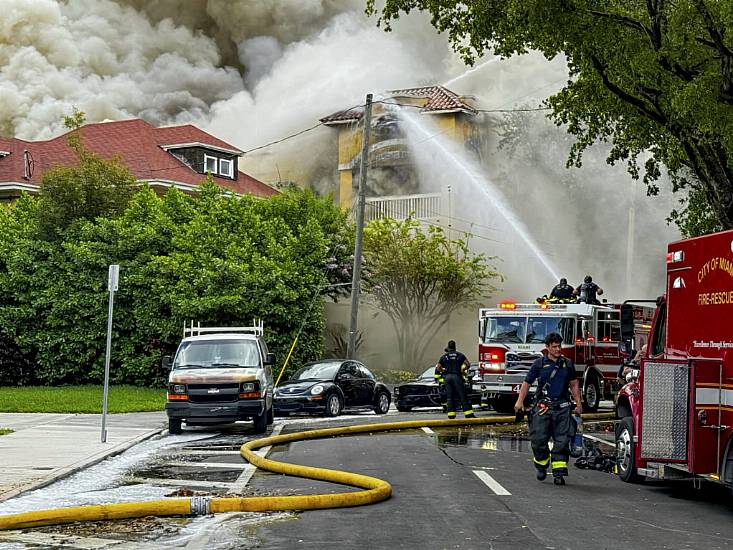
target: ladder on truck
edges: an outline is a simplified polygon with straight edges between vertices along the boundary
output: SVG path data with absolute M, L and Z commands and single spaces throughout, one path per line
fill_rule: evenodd
M 190 325 L 184 322 L 183 338 L 214 333 L 232 333 L 253 334 L 257 336 L 262 336 L 264 332 L 264 325 L 262 320 L 253 320 L 253 326 L 237 327 L 209 327 L 201 326 L 200 322 L 194 325 L 194 321 L 190 320 Z

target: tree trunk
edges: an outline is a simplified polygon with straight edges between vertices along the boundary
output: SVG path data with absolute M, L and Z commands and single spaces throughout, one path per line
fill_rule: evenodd
M 693 170 L 703 187 L 707 199 L 717 218 L 724 229 L 733 229 L 733 178 L 725 151 L 718 145 L 714 145 L 697 140 L 689 139 L 681 139 L 683 146 L 691 162 Z

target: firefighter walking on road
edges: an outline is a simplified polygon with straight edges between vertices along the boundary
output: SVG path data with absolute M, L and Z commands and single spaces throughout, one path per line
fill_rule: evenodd
M 534 464 L 537 471 L 537 479 L 541 481 L 547 477 L 548 466 L 551 468 L 555 485 L 565 485 L 564 477 L 568 475 L 569 444 L 573 419 L 571 418 L 572 406 L 569 390 L 571 390 L 576 403 L 575 412 L 580 415 L 582 411 L 580 391 L 575 368 L 572 361 L 561 355 L 562 337 L 557 333 L 551 333 L 544 339 L 547 355 L 535 360 L 522 384 L 515 406 L 517 412 L 521 411 L 530 387 L 536 380 L 538 384 L 529 418 L 529 428 Z M 551 437 L 553 441 L 552 454 L 548 444 Z
M 470 363 L 466 356 L 460 352 L 456 351 L 456 341 L 450 340 L 444 354 L 436 365 L 435 373 L 436 379 L 440 377 L 443 379 L 447 396 L 447 410 L 448 418 L 452 419 L 456 418 L 456 410 L 457 402 L 460 402 L 465 418 L 474 418 L 472 406 L 466 394 L 464 382 L 470 367 Z

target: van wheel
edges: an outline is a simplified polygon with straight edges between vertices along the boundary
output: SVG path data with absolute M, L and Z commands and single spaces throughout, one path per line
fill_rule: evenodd
M 182 434 L 182 420 L 180 419 L 169 418 L 169 435 L 178 435 Z
M 583 395 L 583 404 L 584 412 L 596 412 L 599 406 L 601 397 L 599 382 L 595 376 L 591 376 L 586 385 Z
M 259 434 L 266 432 L 267 426 L 268 411 L 266 410 L 259 415 L 253 417 L 254 428 L 254 432 Z
M 616 455 L 618 474 L 622 481 L 630 483 L 639 483 L 643 478 L 637 472 L 635 461 L 635 454 L 634 429 L 632 417 L 628 416 L 622 419 L 616 429 Z

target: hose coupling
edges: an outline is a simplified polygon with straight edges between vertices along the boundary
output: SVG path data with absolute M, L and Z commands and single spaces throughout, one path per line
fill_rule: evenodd
M 211 497 L 203 496 L 196 496 L 190 498 L 190 513 L 195 516 L 202 515 L 208 515 L 211 513 L 210 508 L 211 501 Z

